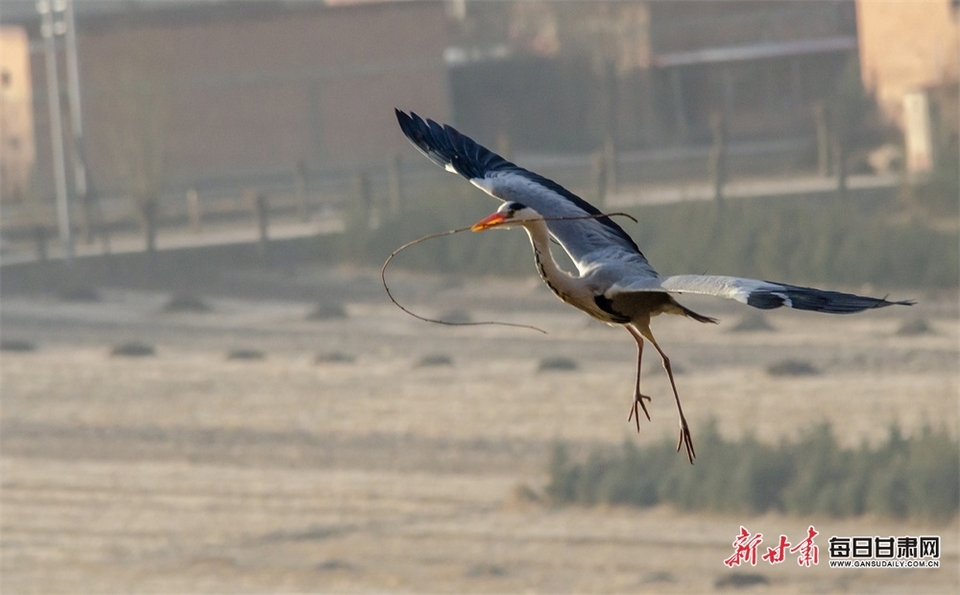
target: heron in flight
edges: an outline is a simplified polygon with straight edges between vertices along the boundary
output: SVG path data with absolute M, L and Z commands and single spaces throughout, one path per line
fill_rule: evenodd
M 396 110 L 399 126 L 411 143 L 433 162 L 451 172 L 460 174 L 481 190 L 504 202 L 497 211 L 472 226 L 473 231 L 520 226 L 528 233 L 540 277 L 560 300 L 607 324 L 624 326 L 637 343 L 637 362 L 633 401 L 628 421 L 633 420 L 640 431 L 639 409 L 650 420 L 645 402 L 651 399 L 640 391 L 641 364 L 645 338 L 656 349 L 669 380 L 679 415 L 679 438 L 677 448 L 685 447 L 687 458 L 692 464 L 696 455 L 672 371 L 670 360 L 656 341 L 650 327 L 651 318 L 659 314 L 681 315 L 703 323 L 717 323 L 716 319 L 697 313 L 677 302 L 673 294 L 702 294 L 732 299 L 760 309 L 789 308 L 836 314 L 852 313 L 894 305 L 913 305 L 913 300 L 896 301 L 759 280 L 717 275 L 690 275 L 662 276 L 651 266 L 631 237 L 615 222 L 586 201 L 551 180 L 509 162 L 448 125 Z M 550 251 L 551 238 L 561 246 L 577 268 L 577 275 L 559 268 Z

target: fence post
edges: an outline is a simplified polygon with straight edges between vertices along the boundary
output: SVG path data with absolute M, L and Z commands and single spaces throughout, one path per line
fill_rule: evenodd
M 828 120 L 825 105 L 823 101 L 818 101 L 812 106 L 815 126 L 817 153 L 817 171 L 820 176 L 825 177 L 830 176 L 830 143 L 828 125 Z
M 200 207 L 198 190 L 194 187 L 190 187 L 186 193 L 187 208 L 189 225 L 190 229 L 195 232 L 200 232 L 201 228 L 202 213 Z
M 724 199 L 723 192 L 727 174 L 726 159 L 726 131 L 725 118 L 722 111 L 717 110 L 710 114 L 710 124 L 712 136 L 712 143 L 709 155 L 709 173 L 713 188 L 713 197 L 717 204 L 722 207 Z
M 369 178 L 366 172 L 361 170 L 357 174 L 355 180 L 355 189 L 356 205 L 359 210 L 357 223 L 363 228 L 373 229 L 377 227 L 376 215 L 373 208 L 372 196 Z
M 396 215 L 400 213 L 402 209 L 403 195 L 401 166 L 401 158 L 399 153 L 394 153 L 388 160 L 387 166 L 388 168 L 388 177 L 390 210 L 392 215 Z
M 44 225 L 38 223 L 34 227 L 34 235 L 37 251 L 38 260 L 45 262 L 48 260 L 47 240 L 47 234 Z
M 612 134 L 608 134 L 605 138 L 603 148 L 603 158 L 606 180 L 606 185 L 608 192 L 612 194 L 617 192 L 618 188 L 618 157 L 615 140 Z
M 833 148 L 834 166 L 837 178 L 837 190 L 838 198 L 842 200 L 846 198 L 848 185 L 847 174 L 848 176 L 847 159 L 847 148 L 846 143 L 842 129 L 842 124 L 833 132 Z
M 79 211 L 79 218 L 80 234 L 82 242 L 86 244 L 93 244 L 93 224 L 92 207 L 90 197 L 88 193 L 84 193 L 81 197 L 81 208 Z
M 138 202 L 143 227 L 145 236 L 145 248 L 148 253 L 154 253 L 156 250 L 156 240 L 159 210 L 158 197 L 152 193 L 148 193 L 139 197 Z
M 255 190 L 247 190 L 246 195 L 256 220 L 258 232 L 258 250 L 261 257 L 265 257 L 267 253 L 268 243 L 269 239 L 268 234 L 269 211 L 267 197 L 263 192 Z
M 295 172 L 295 186 L 298 214 L 301 220 L 305 222 L 309 220 L 310 216 L 308 200 L 308 171 L 305 163 L 302 159 L 297 162 Z
M 592 166 L 597 199 L 599 205 L 603 206 L 606 202 L 608 188 L 607 171 L 604 161 L 604 155 L 603 151 L 599 151 L 594 154 Z

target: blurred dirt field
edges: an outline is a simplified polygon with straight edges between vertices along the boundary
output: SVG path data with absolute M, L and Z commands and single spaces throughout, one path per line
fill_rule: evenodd
M 542 493 L 552 444 L 561 439 L 578 451 L 631 439 L 641 448 L 677 434 L 676 414 L 668 383 L 653 350 L 645 354 L 643 391 L 653 396 L 652 419 L 638 436 L 628 423 L 635 347 L 627 332 L 598 324 L 555 300 L 537 279 L 469 281 L 395 273 L 392 288 L 405 305 L 425 315 L 535 324 L 549 333 L 494 326 L 449 327 L 416 321 L 389 303 L 374 272 L 326 270 L 307 272 L 323 300 L 344 306 L 346 317 L 310 320 L 317 302 L 280 300 L 276 296 L 202 295 L 211 312 L 165 313 L 169 293 L 104 288 L 100 302 L 65 302 L 46 295 L 4 295 L 0 307 L 3 340 L 29 340 L 36 351 L 2 353 L 2 587 L 3 593 L 112 592 L 218 593 L 259 592 L 708 592 L 724 588 L 732 575 L 757 574 L 770 582 L 751 590 L 778 593 L 956 593 L 960 589 L 957 519 L 945 525 L 885 519 L 685 514 L 664 506 L 649 509 L 553 507 L 524 495 Z M 891 298 L 918 298 L 919 305 L 841 317 L 782 311 L 766 314 L 773 331 L 731 332 L 749 309 L 723 301 L 686 299 L 683 303 L 723 320 L 717 327 L 664 316 L 653 323 L 658 340 L 673 361 L 693 436 L 713 417 L 725 437 L 752 434 L 767 442 L 794 437 L 817 422 L 829 421 L 845 446 L 883 439 L 892 423 L 910 433 L 928 424 L 958 432 L 960 318 L 955 294 L 895 292 Z M 830 535 L 926 535 L 942 536 L 940 570 L 831 570 L 826 563 Z M 801 537 L 811 524 L 819 531 L 820 565 L 804 569 L 793 561 L 729 569 L 724 564 L 741 525 L 765 535 L 764 549 L 781 533 Z M 820 373 L 801 377 L 770 376 L 766 366 L 789 359 L 808 362 Z M 133 339 L 156 347 L 154 357 L 112 357 L 111 347 Z M 541 359 L 562 356 L 577 362 L 575 371 L 537 371 Z M 899 337 L 901 324 L 921 315 L 934 332 Z M 263 359 L 227 359 L 228 351 L 260 350 Z M 697 465 L 711 465 L 709 452 L 698 452 Z M 680 453 L 673 464 L 689 465 Z

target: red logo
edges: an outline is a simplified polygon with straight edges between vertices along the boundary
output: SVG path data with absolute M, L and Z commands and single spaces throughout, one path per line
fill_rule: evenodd
M 808 529 L 806 538 L 796 544 L 792 544 L 785 535 L 780 534 L 778 544 L 774 547 L 769 547 L 760 558 L 772 565 L 782 563 L 786 558 L 788 553 L 797 555 L 797 562 L 799 566 L 810 567 L 819 563 L 819 547 L 814 544 L 814 538 L 819 534 L 812 525 Z M 735 550 L 733 555 L 724 560 L 724 564 L 732 568 L 748 561 L 754 567 L 757 563 L 757 551 L 763 540 L 762 533 L 752 534 L 747 528 L 740 526 L 740 532 L 732 543 Z

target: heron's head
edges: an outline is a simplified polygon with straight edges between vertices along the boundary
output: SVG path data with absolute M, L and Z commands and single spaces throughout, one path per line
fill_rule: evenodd
M 538 220 L 542 220 L 541 215 L 534 210 L 520 203 L 512 201 L 507 201 L 497 211 L 473 225 L 470 230 L 477 232 L 496 227 L 507 228 L 525 224 L 531 221 Z

